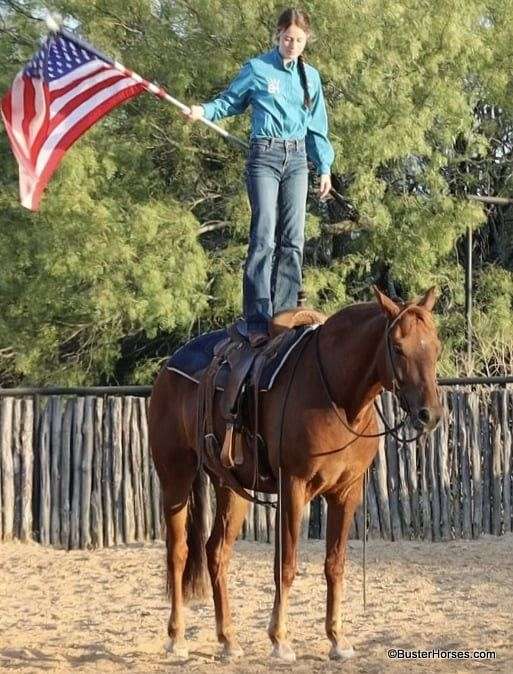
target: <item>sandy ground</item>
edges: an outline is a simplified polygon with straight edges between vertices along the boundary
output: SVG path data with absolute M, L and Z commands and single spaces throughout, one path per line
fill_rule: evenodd
M 323 574 L 323 543 L 309 540 L 302 548 L 300 571 L 292 590 L 289 631 L 298 658 L 295 664 L 277 666 L 269 657 L 270 647 L 266 631 L 273 595 L 271 546 L 261 543 L 237 542 L 230 577 L 232 605 L 245 657 L 231 664 L 219 660 L 211 602 L 186 609 L 190 655 L 186 662 L 178 662 L 164 651 L 169 610 L 165 594 L 164 547 L 161 543 L 93 551 L 63 552 L 32 544 L 0 543 L 0 671 L 35 672 L 261 672 L 272 671 L 374 673 L 389 672 L 513 672 L 513 534 L 504 537 L 436 544 L 430 543 L 369 541 L 367 551 L 367 614 L 363 615 L 361 542 L 350 542 L 344 609 L 347 636 L 352 640 L 356 654 L 353 660 L 335 664 L 327 660 L 328 642 L 324 635 L 325 586 Z M 388 648 L 406 649 L 495 650 L 496 660 L 392 660 L 387 657 Z

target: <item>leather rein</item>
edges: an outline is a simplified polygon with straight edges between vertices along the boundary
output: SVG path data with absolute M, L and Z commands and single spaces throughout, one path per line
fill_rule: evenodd
M 331 394 L 322 363 L 321 358 L 319 344 L 319 335 L 322 325 L 317 329 L 315 337 L 316 361 L 320 378 L 326 394 L 331 406 L 342 425 L 356 437 L 365 438 L 376 438 L 385 436 L 389 434 L 403 444 L 414 441 L 423 435 L 427 431 L 423 430 L 413 437 L 409 438 L 402 438 L 397 435 L 397 431 L 401 429 L 404 425 L 407 417 L 412 418 L 412 413 L 407 399 L 403 394 L 401 390 L 402 382 L 398 374 L 391 343 L 390 335 L 392 330 L 400 319 L 413 305 L 408 305 L 402 309 L 396 317 L 391 321 L 388 319 L 385 333 L 387 349 L 387 353 L 389 358 L 393 376 L 392 381 L 392 391 L 401 401 L 406 410 L 407 416 L 393 428 L 389 426 L 379 406 L 375 400 L 373 404 L 384 426 L 385 430 L 379 433 L 371 434 L 360 433 L 352 428 L 341 416 Z

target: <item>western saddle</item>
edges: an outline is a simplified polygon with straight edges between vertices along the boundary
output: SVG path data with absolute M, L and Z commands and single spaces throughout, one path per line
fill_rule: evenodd
M 259 432 L 258 414 L 259 410 L 259 385 L 264 366 L 276 353 L 287 332 L 299 326 L 324 323 L 327 316 L 313 309 L 300 306 L 296 308 L 280 312 L 269 323 L 269 340 L 261 345 L 252 348 L 243 332 L 244 321 L 236 321 L 227 327 L 228 336 L 215 346 L 212 359 L 209 364 L 201 374 L 198 389 L 196 447 L 200 461 L 220 477 L 221 481 L 245 498 L 256 503 L 260 502 L 249 494 L 239 483 L 230 469 L 244 462 L 243 445 L 243 435 L 251 437 L 253 449 L 253 490 L 259 478 L 263 480 L 270 478 L 270 469 L 264 441 Z M 224 364 L 229 365 L 229 376 L 219 400 L 219 409 L 225 426 L 222 444 L 214 433 L 214 400 L 216 393 L 216 375 Z

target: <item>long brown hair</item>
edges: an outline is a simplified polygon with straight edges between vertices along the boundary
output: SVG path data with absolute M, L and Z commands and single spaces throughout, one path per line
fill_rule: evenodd
M 311 35 L 310 20 L 307 13 L 293 8 L 288 8 L 281 13 L 277 21 L 277 35 L 282 31 L 287 30 L 291 25 L 295 25 L 302 29 L 309 37 Z M 301 84 L 304 92 L 304 104 L 307 108 L 311 108 L 312 102 L 308 88 L 308 84 L 305 69 L 305 59 L 303 53 L 298 58 L 298 65 Z

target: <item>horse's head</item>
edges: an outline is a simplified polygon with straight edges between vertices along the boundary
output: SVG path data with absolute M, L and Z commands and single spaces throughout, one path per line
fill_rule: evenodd
M 432 310 L 436 300 L 434 288 L 430 288 L 418 301 L 404 303 L 396 302 L 374 288 L 375 293 L 379 306 L 388 319 L 380 363 L 380 380 L 384 387 L 398 394 L 403 408 L 410 416 L 415 429 L 430 431 L 436 427 L 443 413 L 436 378 L 436 364 L 441 351 L 441 346 L 432 315 Z

